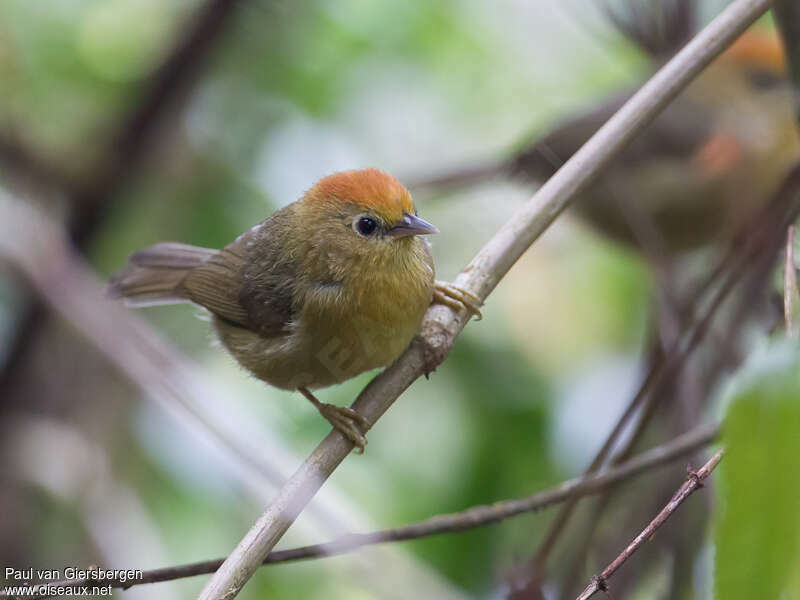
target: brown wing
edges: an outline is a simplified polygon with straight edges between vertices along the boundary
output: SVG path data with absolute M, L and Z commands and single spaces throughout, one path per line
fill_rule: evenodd
M 269 337 L 285 333 L 292 318 L 292 295 L 295 283 L 294 268 L 280 250 L 281 217 L 280 211 L 261 224 L 243 234 L 204 263 L 190 272 L 182 283 L 185 294 L 190 300 L 208 309 L 231 324 L 247 328 Z
M 245 327 L 249 327 L 247 311 L 238 301 L 238 293 L 241 287 L 241 272 L 244 260 L 226 247 L 209 259 L 202 265 L 191 270 L 182 281 L 181 285 L 186 297 L 195 303 L 204 307 L 229 322 Z
M 291 217 L 294 206 L 290 205 L 275 213 L 261 224 L 245 233 L 233 244 L 247 252 L 247 260 L 242 271 L 242 285 L 239 292 L 239 302 L 247 312 L 251 328 L 266 337 L 285 334 L 289 324 L 294 318 L 294 302 L 298 277 L 293 240 L 289 234 L 292 228 Z

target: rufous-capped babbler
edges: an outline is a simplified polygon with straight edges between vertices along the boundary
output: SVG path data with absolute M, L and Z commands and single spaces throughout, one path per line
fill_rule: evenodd
M 725 242 L 771 195 L 790 166 L 800 157 L 800 150 L 793 99 L 795 94 L 786 76 L 783 51 L 776 31 L 760 26 L 745 33 L 715 61 L 648 126 L 630 142 L 575 199 L 570 209 L 583 221 L 612 238 L 647 250 L 664 250 L 668 255 Z M 623 94 L 586 113 L 567 117 L 544 134 L 525 136 L 508 158 L 420 180 L 419 188 L 448 187 L 473 184 L 481 180 L 509 175 L 542 184 L 618 110 L 631 94 Z M 650 54 L 656 67 L 691 37 L 693 4 L 684 0 L 665 1 L 612 18 L 622 33 Z
M 171 242 L 159 243 L 131 254 L 127 265 L 110 279 L 109 295 L 125 298 L 129 305 L 140 306 L 177 302 L 193 302 L 211 312 L 213 326 L 223 346 L 247 370 L 256 377 L 278 388 L 301 391 L 328 421 L 363 451 L 366 439 L 360 428 L 365 418 L 352 409 L 319 402 L 310 390 L 344 381 L 366 371 L 391 364 L 402 353 L 417 332 L 426 309 L 434 300 L 478 314 L 479 300 L 462 290 L 434 280 L 434 264 L 428 243 L 418 236 L 436 233 L 438 229 L 418 216 L 409 193 L 394 177 L 376 169 L 342 172 L 323 178 L 300 199 L 284 207 L 219 251 Z
M 786 77 L 780 40 L 773 31 L 748 31 L 709 67 L 605 168 L 596 180 L 574 201 L 574 210 L 585 221 L 612 238 L 642 246 L 652 243 L 671 253 L 726 241 L 753 215 L 756 209 L 768 200 L 791 165 L 800 157 L 800 147 L 794 111 L 793 91 Z M 622 97 L 590 113 L 561 124 L 518 155 L 511 166 L 512 173 L 542 181 L 551 176 L 626 100 Z

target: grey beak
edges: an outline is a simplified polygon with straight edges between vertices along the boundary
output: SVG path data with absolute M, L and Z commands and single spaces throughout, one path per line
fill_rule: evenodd
M 404 217 L 402 222 L 389 230 L 388 234 L 394 237 L 403 237 L 417 235 L 435 234 L 439 232 L 438 228 L 415 215 L 404 212 Z

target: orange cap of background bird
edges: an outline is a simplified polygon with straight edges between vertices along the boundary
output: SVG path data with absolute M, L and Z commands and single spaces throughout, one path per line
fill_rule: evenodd
M 414 206 L 409 192 L 399 181 L 389 174 L 374 168 L 340 172 L 326 177 L 317 182 L 306 195 L 307 199 L 313 201 L 335 201 L 352 203 L 376 212 L 388 223 L 402 222 L 404 212 L 414 214 Z
M 722 55 L 744 65 L 750 65 L 771 70 L 782 74 L 786 72 L 786 62 L 784 49 L 780 38 L 775 29 L 769 30 L 760 29 L 747 31 L 738 38 Z

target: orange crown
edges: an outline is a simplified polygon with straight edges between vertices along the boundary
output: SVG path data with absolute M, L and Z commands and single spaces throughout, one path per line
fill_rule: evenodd
M 723 56 L 741 64 L 766 68 L 781 74 L 786 72 L 785 54 L 781 40 L 775 30 L 768 31 L 761 29 L 745 31 L 726 51 Z
M 414 213 L 414 207 L 410 194 L 406 188 L 392 176 L 375 168 L 340 172 L 323 178 L 308 191 L 305 198 L 313 203 L 321 201 L 351 203 L 375 212 L 387 223 L 397 223 L 403 220 L 403 212 Z

